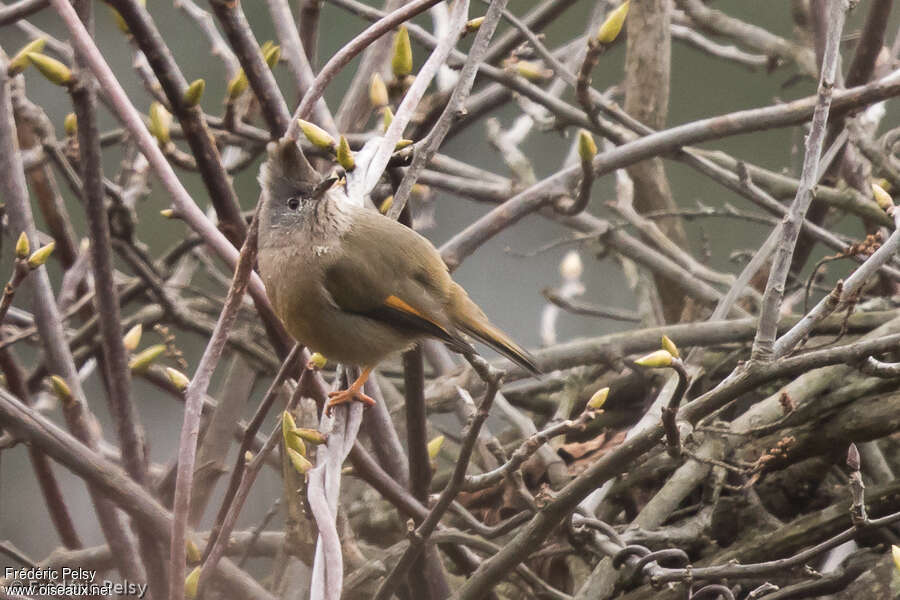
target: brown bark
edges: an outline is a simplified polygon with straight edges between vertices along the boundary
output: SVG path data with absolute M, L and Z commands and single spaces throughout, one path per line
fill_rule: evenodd
M 669 23 L 672 10 L 671 0 L 651 0 L 632 3 L 627 20 L 627 44 L 624 109 L 632 116 L 654 129 L 664 129 L 667 116 L 670 85 L 670 67 L 671 41 Z M 632 165 L 627 170 L 634 183 L 634 204 L 639 213 L 677 209 L 671 191 L 662 160 L 656 158 Z M 686 295 L 674 281 L 657 276 L 655 280 L 661 298 L 666 322 L 680 321 L 685 304 Z M 659 226 L 675 243 L 686 248 L 688 241 L 680 219 L 670 218 L 659 221 Z

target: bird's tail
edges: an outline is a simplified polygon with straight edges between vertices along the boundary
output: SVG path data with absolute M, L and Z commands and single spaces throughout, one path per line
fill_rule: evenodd
M 451 290 L 451 304 L 453 304 L 454 325 L 459 329 L 473 336 L 484 343 L 490 346 L 515 363 L 535 375 L 540 374 L 534 358 L 531 354 L 516 343 L 500 329 L 491 324 L 482 310 L 472 301 L 461 287 L 454 283 Z

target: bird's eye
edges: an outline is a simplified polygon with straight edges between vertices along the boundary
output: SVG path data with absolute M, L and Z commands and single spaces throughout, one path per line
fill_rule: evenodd
M 300 202 L 299 198 L 295 197 L 290 197 L 287 202 L 289 209 L 293 210 L 297 210 L 300 204 Z

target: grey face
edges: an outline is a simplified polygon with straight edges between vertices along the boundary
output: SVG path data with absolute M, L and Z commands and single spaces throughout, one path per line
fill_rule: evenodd
M 260 174 L 260 182 L 264 196 L 264 202 L 260 216 L 260 247 L 269 247 L 291 243 L 290 234 L 299 231 L 306 224 L 314 224 L 318 219 L 321 206 L 325 201 L 325 193 L 335 179 L 326 180 L 317 184 L 300 181 L 294 178 L 282 156 L 274 155 L 264 165 Z

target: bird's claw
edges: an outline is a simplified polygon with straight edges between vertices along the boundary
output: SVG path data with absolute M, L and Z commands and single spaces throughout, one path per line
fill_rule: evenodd
M 350 388 L 343 390 L 336 391 L 328 393 L 329 400 L 326 406 L 326 412 L 330 415 L 334 407 L 338 405 L 354 401 L 354 400 L 362 402 L 368 406 L 372 406 L 376 404 L 375 400 L 361 391 L 361 390 Z

